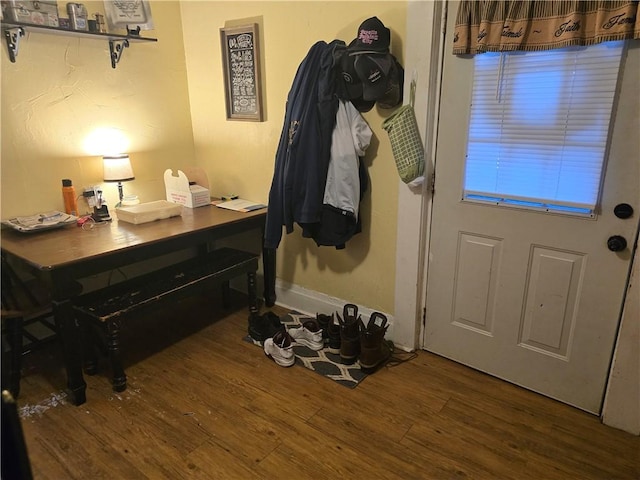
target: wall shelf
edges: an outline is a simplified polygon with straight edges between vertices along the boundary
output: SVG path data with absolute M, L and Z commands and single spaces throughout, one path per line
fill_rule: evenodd
M 119 62 L 125 48 L 128 48 L 131 43 L 157 42 L 157 38 L 147 38 L 134 34 L 130 33 L 126 35 L 109 33 L 93 32 L 64 29 L 55 27 L 36 25 L 17 22 L 2 22 L 2 30 L 6 41 L 10 62 L 15 63 L 18 54 L 20 38 L 23 37 L 26 31 L 38 33 L 89 38 L 107 40 L 109 43 L 112 69 L 116 67 Z

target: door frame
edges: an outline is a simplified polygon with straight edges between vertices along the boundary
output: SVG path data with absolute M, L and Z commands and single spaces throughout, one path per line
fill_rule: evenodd
M 426 292 L 432 200 L 431 190 L 435 156 L 435 139 L 437 135 L 437 112 L 439 108 L 441 76 L 444 50 L 444 28 L 446 21 L 448 2 L 438 0 L 433 2 L 411 1 L 407 3 L 407 34 L 406 45 L 424 46 L 405 50 L 405 93 L 404 104 L 408 102 L 411 81 L 416 81 L 414 109 L 419 130 L 425 146 L 425 158 L 424 181 L 416 185 L 406 185 L 399 179 L 397 225 L 394 318 L 394 343 L 409 349 L 422 348 L 424 327 Z M 425 28 L 424 25 L 432 25 L 432 29 Z
M 457 3 L 446 0 L 431 2 L 407 2 L 406 46 L 419 46 L 405 49 L 405 104 L 408 100 L 409 85 L 413 79 L 416 83 L 415 111 L 419 129 L 425 145 L 425 180 L 422 184 L 414 186 L 404 184 L 399 179 L 394 318 L 394 342 L 409 349 L 423 348 L 428 270 L 430 228 L 432 208 L 432 176 L 434 172 L 440 96 L 440 85 L 445 42 L 446 15 L 456 15 Z M 607 388 L 601 417 L 606 421 L 608 405 L 619 405 L 622 399 L 612 398 L 613 393 Z M 622 345 L 632 341 L 622 328 L 614 346 L 614 357 Z M 616 394 L 622 397 L 627 391 L 638 391 L 638 384 L 631 384 Z M 637 375 L 630 375 L 630 382 L 640 383 Z M 631 262 L 635 265 L 637 250 L 633 250 Z M 635 414 L 632 410 L 627 421 L 633 423 Z M 612 368 L 607 379 L 610 384 L 612 377 Z M 623 309 L 634 308 L 625 302 Z M 424 25 L 432 25 L 432 29 L 425 29 Z M 418 252 L 417 260 L 413 252 Z M 439 185 L 435 189 L 444 187 Z

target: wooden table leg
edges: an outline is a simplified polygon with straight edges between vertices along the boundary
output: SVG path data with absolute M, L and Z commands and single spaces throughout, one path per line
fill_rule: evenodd
M 271 307 L 275 305 L 276 299 L 275 287 L 276 269 L 276 250 L 274 249 L 263 248 L 263 261 L 264 283 L 264 297 L 266 306 Z
M 23 347 L 23 320 L 22 316 L 13 316 L 2 320 L 7 323 L 8 335 L 8 339 L 11 350 L 11 355 L 9 371 L 9 379 L 8 383 L 9 389 L 14 399 L 18 398 L 20 390 L 21 371 Z
M 83 377 L 82 370 L 82 354 L 79 329 L 75 320 L 72 307 L 70 300 L 53 301 L 53 311 L 57 329 L 62 345 L 63 355 L 67 376 L 67 388 L 73 404 L 77 406 L 86 402 L 86 384 Z
M 248 300 L 249 306 L 250 316 L 257 315 L 259 312 L 258 302 L 257 295 L 257 291 L 256 272 L 250 272 L 247 274 L 248 288 Z

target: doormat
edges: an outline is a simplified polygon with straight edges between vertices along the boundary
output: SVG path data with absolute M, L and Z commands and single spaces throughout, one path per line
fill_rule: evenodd
M 350 388 L 354 388 L 362 381 L 366 378 L 367 374 L 362 371 L 357 361 L 351 365 L 346 365 L 341 362 L 340 355 L 328 352 L 326 348 L 319 351 L 315 351 L 305 346 L 294 344 L 293 349 L 296 359 L 295 365 L 301 365 L 340 384 Z M 280 321 L 286 328 L 299 326 L 308 319 L 314 319 L 314 318 L 296 311 L 292 311 L 280 317 Z M 262 342 L 257 341 L 248 335 L 244 339 L 244 340 L 262 348 Z

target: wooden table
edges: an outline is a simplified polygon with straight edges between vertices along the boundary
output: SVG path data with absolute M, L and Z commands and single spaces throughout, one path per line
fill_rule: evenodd
M 194 209 L 184 208 L 181 216 L 138 225 L 114 220 L 108 224 L 85 230 L 74 225 L 54 230 L 27 234 L 3 229 L 0 245 L 3 253 L 11 261 L 23 263 L 50 285 L 53 301 L 53 311 L 64 354 L 68 392 L 74 405 L 80 405 L 86 401 L 86 385 L 82 372 L 82 358 L 79 330 L 72 311 L 72 299 L 81 293 L 77 281 L 86 277 L 181 250 L 193 248 L 204 254 L 212 242 L 240 233 L 253 231 L 263 239 L 266 214 L 266 209 L 247 213 L 231 211 L 213 206 L 207 206 Z M 275 250 L 263 250 L 264 292 L 265 305 L 272 307 L 275 303 Z

